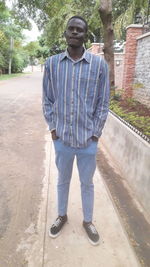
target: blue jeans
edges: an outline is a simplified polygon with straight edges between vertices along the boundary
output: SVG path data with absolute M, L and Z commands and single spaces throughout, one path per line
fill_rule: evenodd
M 88 147 L 84 148 L 74 148 L 67 146 L 58 138 L 54 143 L 56 158 L 56 164 L 58 171 L 57 196 L 58 194 L 58 213 L 61 217 L 67 214 L 68 200 L 69 190 L 72 173 L 74 159 L 76 155 L 77 161 L 77 165 L 80 179 L 81 187 L 82 205 L 84 221 L 88 222 L 92 221 L 93 212 L 94 198 L 94 190 L 93 177 L 96 167 L 97 142 L 92 141 Z

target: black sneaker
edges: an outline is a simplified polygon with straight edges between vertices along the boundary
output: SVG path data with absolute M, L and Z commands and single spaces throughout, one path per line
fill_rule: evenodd
M 99 235 L 95 227 L 92 223 L 93 222 L 88 222 L 88 223 L 83 221 L 83 226 L 88 236 L 89 242 L 93 245 L 98 245 L 99 243 Z
M 49 236 L 53 238 L 55 238 L 59 235 L 64 224 L 66 223 L 67 219 L 67 215 L 63 215 L 65 216 L 58 216 L 57 218 L 49 230 Z

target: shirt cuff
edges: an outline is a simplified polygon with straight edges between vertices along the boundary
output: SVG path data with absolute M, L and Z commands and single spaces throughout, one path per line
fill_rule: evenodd
M 49 131 L 52 131 L 56 129 L 56 126 L 54 122 L 51 122 L 49 125 Z
M 55 130 L 57 129 L 55 128 L 54 128 L 49 131 L 51 132 Z
M 99 138 L 99 136 L 95 134 L 93 134 L 94 137 Z
M 102 134 L 102 130 L 97 131 L 95 130 L 93 134 L 93 136 L 98 137 L 96 138 L 100 138 L 101 134 Z

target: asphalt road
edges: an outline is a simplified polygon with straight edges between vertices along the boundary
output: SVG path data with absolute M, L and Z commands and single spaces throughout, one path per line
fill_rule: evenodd
M 25 231 L 32 221 L 36 226 L 39 206 L 41 199 L 42 181 L 44 173 L 43 160 L 45 151 L 44 150 L 44 139 L 45 123 L 42 115 L 41 104 L 41 79 L 42 74 L 39 72 L 32 74 L 27 74 L 21 77 L 12 79 L 5 81 L 0 81 L 0 267 L 14 266 L 17 267 L 25 266 L 24 257 L 20 252 L 16 253 L 17 244 L 26 233 Z

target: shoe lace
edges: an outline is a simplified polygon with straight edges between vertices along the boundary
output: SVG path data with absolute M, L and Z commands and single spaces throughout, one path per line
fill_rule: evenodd
M 94 225 L 93 224 L 89 224 L 88 227 L 93 234 L 97 234 L 97 231 Z
M 58 227 L 62 220 L 61 216 L 60 218 L 59 216 L 54 223 L 53 226 Z

